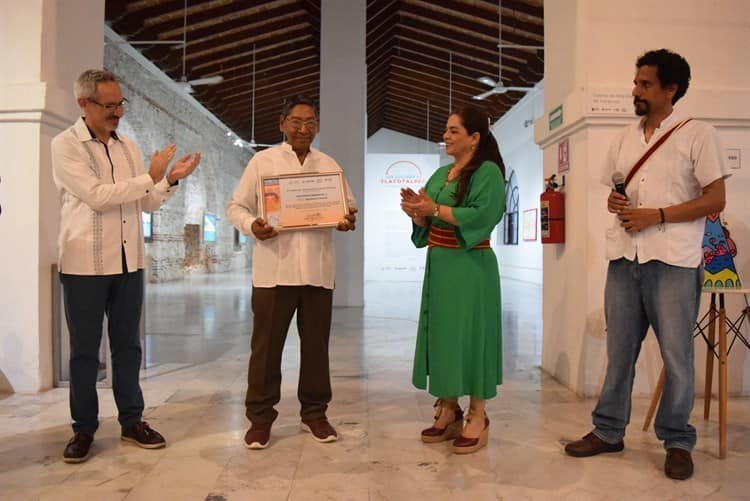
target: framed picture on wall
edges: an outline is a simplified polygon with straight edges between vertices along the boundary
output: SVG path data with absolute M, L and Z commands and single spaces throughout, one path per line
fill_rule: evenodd
M 523 241 L 537 241 L 537 208 L 529 209 L 523 212 Z
M 506 186 L 505 205 L 505 212 L 503 224 L 503 245 L 518 245 L 519 220 L 519 188 L 517 182 L 517 178 L 515 171 L 511 171 Z
M 203 239 L 204 243 L 216 243 L 216 215 L 209 213 L 204 213 L 203 218 Z
M 145 242 L 153 242 L 153 214 L 149 212 L 141 212 L 142 220 L 142 224 L 144 239 Z

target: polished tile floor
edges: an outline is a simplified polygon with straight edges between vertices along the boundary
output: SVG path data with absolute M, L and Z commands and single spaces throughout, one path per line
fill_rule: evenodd
M 666 479 L 662 472 L 664 452 L 652 432 L 639 431 L 648 399 L 634 399 L 633 418 L 623 453 L 585 459 L 566 458 L 562 445 L 588 431 L 593 400 L 581 399 L 540 371 L 541 333 L 541 290 L 537 286 L 506 280 L 503 284 L 505 383 L 488 409 L 491 420 L 490 446 L 471 456 L 454 456 L 447 444 L 423 445 L 418 438 L 420 429 L 431 421 L 433 398 L 409 385 L 420 285 L 416 283 L 387 284 L 369 283 L 366 287 L 366 309 L 335 309 L 331 346 L 334 398 L 328 415 L 342 437 L 336 444 L 318 444 L 299 430 L 296 390 L 298 344 L 293 326 L 284 355 L 282 400 L 269 449 L 249 452 L 241 444 L 247 426 L 243 405 L 251 323 L 249 276 L 240 274 L 196 276 L 184 281 L 148 286 L 147 296 L 147 367 L 143 377 L 147 420 L 168 438 L 168 448 L 148 451 L 121 442 L 110 390 L 101 389 L 101 424 L 94 446 L 94 455 L 88 462 L 74 466 L 61 462 L 62 449 L 70 435 L 66 388 L 35 395 L 0 396 L 0 499 L 254 500 L 353 500 L 646 499 L 750 499 L 750 399 L 730 399 L 729 457 L 717 459 L 717 417 L 705 422 L 697 412 L 693 413 L 700 440 L 695 453 L 696 475 L 685 483 Z

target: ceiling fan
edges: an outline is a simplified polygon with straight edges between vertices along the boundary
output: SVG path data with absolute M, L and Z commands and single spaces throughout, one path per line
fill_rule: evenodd
M 252 88 L 251 97 L 252 101 L 251 108 L 251 141 L 246 145 L 251 148 L 256 149 L 259 147 L 271 147 L 276 145 L 257 143 L 255 140 L 254 134 L 255 122 L 255 68 L 256 57 L 255 56 L 256 52 L 255 48 L 255 44 L 253 44 L 252 55 Z
M 183 30 L 182 53 L 182 75 L 179 81 L 176 81 L 176 85 L 184 92 L 191 95 L 194 91 L 193 87 L 203 85 L 214 85 L 220 83 L 224 80 L 222 75 L 216 75 L 208 77 L 191 80 L 188 80 L 186 74 L 186 57 L 187 35 L 187 14 L 188 0 L 185 0 L 183 18 Z
M 510 91 L 528 92 L 535 87 L 511 86 L 504 86 L 502 79 L 502 51 L 503 47 L 526 48 L 531 48 L 542 49 L 544 47 L 512 45 L 504 45 L 502 42 L 502 0 L 498 0 L 499 41 L 498 46 L 498 77 L 497 81 L 487 76 L 481 76 L 477 80 L 492 88 L 478 95 L 472 97 L 476 100 L 482 100 L 492 95 L 499 94 L 504 94 Z

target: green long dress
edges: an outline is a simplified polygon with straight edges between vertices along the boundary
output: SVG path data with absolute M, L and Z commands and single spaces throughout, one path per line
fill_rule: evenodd
M 502 352 L 499 273 L 496 255 L 492 249 L 471 249 L 487 238 L 501 219 L 504 211 L 505 183 L 501 172 L 496 164 L 486 161 L 473 174 L 465 196 L 460 206 L 451 208 L 458 227 L 430 216 L 430 224 L 455 230 L 460 249 L 437 247 L 429 248 L 427 253 L 412 379 L 413 385 L 437 397 L 473 396 L 482 399 L 492 398 L 497 394 L 496 386 L 502 383 Z M 438 169 L 427 182 L 425 192 L 440 205 L 453 206 L 458 180 L 446 182 L 451 163 Z M 428 244 L 429 224 L 423 228 L 413 225 L 412 241 L 418 248 Z

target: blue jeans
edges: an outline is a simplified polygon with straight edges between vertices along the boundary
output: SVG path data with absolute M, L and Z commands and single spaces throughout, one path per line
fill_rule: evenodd
M 672 266 L 659 261 L 651 261 L 641 264 L 622 258 L 609 263 L 605 292 L 605 312 L 607 327 L 607 350 L 608 362 L 606 375 L 599 400 L 592 414 L 596 435 L 605 442 L 614 443 L 622 439 L 631 414 L 631 396 L 636 364 L 642 343 L 650 324 L 656 334 L 665 368 L 665 384 L 655 421 L 656 436 L 664 442 L 664 447 L 692 450 L 696 442 L 695 428 L 688 423 L 694 402 L 695 385 L 693 332 L 699 308 L 702 283 L 702 267 L 690 268 Z

